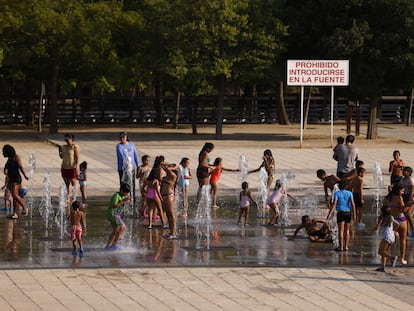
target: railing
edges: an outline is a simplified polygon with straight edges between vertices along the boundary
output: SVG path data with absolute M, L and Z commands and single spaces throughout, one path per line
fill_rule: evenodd
M 95 123 L 100 124 L 133 123 L 142 124 L 155 122 L 157 116 L 156 101 L 155 97 L 87 97 L 59 99 L 57 104 L 58 114 L 58 124 L 74 124 L 78 123 L 91 124 Z M 223 122 L 232 123 L 275 123 L 279 122 L 276 110 L 275 96 L 268 95 L 255 97 L 226 96 L 223 114 Z M 203 97 L 181 97 L 181 101 L 179 113 L 179 124 L 193 123 L 193 110 L 196 106 L 196 123 L 216 123 L 216 96 L 205 96 Z M 20 102 L 14 97 L 0 99 L 0 123 L 36 123 L 39 117 L 38 100 Z M 384 97 L 378 108 L 378 118 L 380 122 L 387 122 L 400 123 L 404 121 L 407 104 L 407 97 Z M 309 124 L 330 122 L 330 100 L 320 96 L 313 96 L 311 101 L 308 118 Z M 300 123 L 300 105 L 298 96 L 285 96 L 285 107 L 291 122 Z M 167 96 L 162 98 L 163 104 L 162 123 L 171 123 L 175 119 L 176 98 Z M 334 120 L 345 121 L 348 100 L 344 98 L 338 98 L 335 103 Z M 369 104 L 364 102 L 361 106 L 361 122 L 368 121 Z M 46 111 L 42 114 L 43 122 L 47 123 L 47 104 L 45 104 Z

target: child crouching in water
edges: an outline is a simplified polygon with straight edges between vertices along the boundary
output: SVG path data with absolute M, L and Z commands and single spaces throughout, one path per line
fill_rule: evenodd
M 85 216 L 83 212 L 79 210 L 81 203 L 75 200 L 72 204 L 72 210 L 69 217 L 72 226 L 71 229 L 71 239 L 73 246 L 73 250 L 72 255 L 75 256 L 77 255 L 76 246 L 76 241 L 78 242 L 79 246 L 79 253 L 81 256 L 84 252 L 82 240 L 82 232 L 86 230 L 86 227 Z
M 375 229 L 381 228 L 381 230 L 383 237 L 380 243 L 378 253 L 381 257 L 381 266 L 375 270 L 384 273 L 387 260 L 388 259 L 392 260 L 392 265 L 394 268 L 397 262 L 398 256 L 392 256 L 392 254 L 388 252 L 390 248 L 395 242 L 395 232 L 399 225 L 399 224 L 390 213 L 391 208 L 389 207 L 383 206 L 381 210 L 382 215 L 380 217 Z
M 248 226 L 248 221 L 250 209 L 250 201 L 253 202 L 257 207 L 257 203 L 253 198 L 250 191 L 249 191 L 247 182 L 243 182 L 242 185 L 242 190 L 240 193 L 240 210 L 239 214 L 238 223 L 240 226 L 242 215 L 244 218 L 244 224 Z

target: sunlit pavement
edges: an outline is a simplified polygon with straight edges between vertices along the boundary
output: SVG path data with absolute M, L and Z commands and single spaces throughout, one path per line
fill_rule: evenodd
M 314 212 L 304 208 L 303 201 L 308 195 L 322 197 L 322 186 L 315 176 L 316 169 L 323 168 L 332 174 L 336 171 L 325 129 L 315 129 L 303 149 L 298 148 L 296 130 L 252 126 L 249 130 L 232 128 L 231 140 L 213 141 L 211 133 L 203 133 L 194 140 L 186 134 L 171 134 L 172 130 L 158 129 L 128 129 L 141 155 L 147 153 L 152 157 L 162 153 L 169 162 L 178 162 L 183 155 L 191 158 L 194 172 L 198 152 L 205 141 L 212 141 L 217 145 L 211 157 L 223 157 L 225 167 L 237 168 L 240 154 L 247 156 L 250 168 L 258 168 L 263 149 L 271 148 L 275 156 L 277 174 L 290 173 L 296 177 L 289 190 L 296 200 L 291 202 L 289 213 L 290 226 L 263 226 L 266 220 L 256 217 L 256 211 L 252 210 L 249 226 L 238 226 L 237 221 L 237 197 L 240 180 L 237 173 L 222 173 L 220 208 L 212 214 L 211 228 L 208 237 L 204 235 L 198 248 L 195 230 L 196 206 L 194 202 L 187 220 L 178 217 L 178 237 L 175 241 L 163 238 L 164 231 L 160 225 L 151 230 L 146 229 L 146 221 L 130 217 L 126 217 L 127 231 L 122 241 L 122 249 L 118 251 L 103 251 L 110 228 L 104 216 L 107 201 L 117 187 L 118 177 L 115 171 L 115 146 L 119 129 L 105 129 L 90 131 L 79 129 L 75 140 L 81 147 L 81 159 L 88 161 L 88 168 L 90 205 L 88 209 L 88 235 L 84 238 L 85 255 L 71 256 L 71 244 L 65 231 L 51 222 L 47 229 L 43 218 L 38 215 L 36 207 L 40 204 L 44 192 L 43 179 L 50 173 L 54 209 L 58 207 L 58 190 L 62 182 L 59 173 L 60 160 L 54 145 L 62 142 L 60 135 L 35 134 L 23 135 L 20 131 L 12 135 L 0 134 L 3 141 L 12 144 L 24 160 L 32 154 L 37 158 L 32 181 L 25 182 L 33 196 L 33 216 L 10 221 L 2 211 L 0 223 L 4 229 L 0 244 L 4 246 L 0 258 L 1 275 L 0 310 L 47 310 L 80 308 L 84 310 L 116 308 L 126 310 L 144 309 L 169 310 L 255 309 L 360 310 L 380 309 L 407 310 L 414 307 L 412 292 L 414 238 L 408 238 L 407 258 L 409 263 L 407 267 L 389 268 L 386 273 L 375 272 L 379 259 L 377 252 L 380 236 L 370 231 L 375 221 L 375 211 L 372 207 L 372 195 L 375 184 L 372 173 L 375 162 L 380 162 L 387 183 L 386 169 L 394 149 L 399 149 L 407 164 L 414 163 L 411 144 L 397 139 L 398 135 L 408 137 L 409 128 L 398 126 L 393 133 L 387 126 L 387 137 L 374 144 L 362 140 L 356 142 L 367 168 L 366 191 L 371 200 L 367 205 L 365 230 L 353 230 L 350 252 L 334 252 L 331 243 L 311 243 L 304 237 L 291 239 L 292 232 L 305 212 Z M 250 174 L 248 180 L 254 192 L 257 186 L 258 175 Z M 193 196 L 197 187 L 194 180 L 190 189 Z M 322 208 L 317 211 L 323 217 L 327 210 Z M 290 138 L 276 142 L 277 136 Z M 31 169 L 28 164 L 24 166 L 27 172 Z M 335 135 L 346 135 L 341 131 Z

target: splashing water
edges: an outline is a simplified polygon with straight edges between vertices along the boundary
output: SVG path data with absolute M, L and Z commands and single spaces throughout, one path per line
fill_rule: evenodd
M 246 156 L 242 155 L 240 155 L 239 162 L 239 166 L 240 174 L 239 176 L 240 180 L 240 184 L 241 183 L 247 180 L 248 170 L 248 162 Z
M 29 159 L 30 170 L 29 171 L 30 187 L 28 192 L 29 192 L 28 202 L 28 206 L 30 213 L 30 218 L 34 217 L 33 216 L 33 211 L 34 195 L 33 197 L 34 189 L 34 185 L 33 180 L 34 172 L 36 168 L 36 163 L 34 154 L 30 154 Z
M 210 243 L 211 221 L 211 212 L 212 204 L 211 189 L 210 185 L 203 185 L 201 191 L 200 199 L 197 208 L 196 216 L 195 220 L 196 224 L 196 249 L 200 249 L 203 248 L 202 243 L 205 239 L 205 246 L 209 251 L 210 247 Z
M 382 202 L 383 190 L 384 182 L 381 167 L 379 162 L 375 162 L 374 167 L 374 172 L 373 176 L 374 180 L 374 200 L 373 207 L 375 210 L 377 218 L 379 216 L 379 212 Z
M 55 214 L 54 221 L 56 225 L 60 230 L 60 239 L 63 240 L 65 232 L 66 224 L 66 219 L 68 215 L 66 215 L 67 201 L 67 191 L 66 186 L 67 185 L 63 184 L 60 186 L 59 197 L 59 206 L 56 213 Z
M 125 204 L 123 212 L 124 217 L 125 216 L 137 216 L 135 215 L 134 206 L 134 192 L 133 185 L 134 187 L 134 182 L 133 178 L 134 178 L 133 170 L 132 157 L 126 148 L 125 150 L 124 150 L 125 154 L 125 155 L 123 163 L 123 172 L 121 182 L 124 183 L 128 184 L 130 187 L 130 200 L 129 204 Z
M 289 197 L 287 194 L 290 186 L 294 181 L 296 176 L 290 173 L 283 173 L 280 179 L 282 185 L 284 190 L 285 194 L 282 199 L 279 220 L 280 225 L 284 226 L 286 227 L 291 225 L 291 220 L 288 213 L 289 212 L 290 204 Z
M 319 203 L 318 196 L 313 193 L 309 192 L 304 195 L 304 196 L 301 201 L 301 216 L 307 215 L 311 218 L 321 218 L 323 217 L 322 213 L 322 209 L 320 208 Z
M 259 172 L 258 191 L 258 192 L 256 196 L 256 200 L 258 203 L 258 217 L 263 219 L 266 215 L 266 211 L 268 192 L 267 184 L 268 178 L 268 173 L 267 173 L 265 168 L 262 167 Z
M 328 220 L 328 227 L 331 233 L 330 235 L 331 235 L 332 242 L 335 248 L 339 247 L 338 230 L 337 221 L 336 223 L 337 217 L 337 213 L 335 208 L 330 218 Z M 335 192 L 339 190 L 338 185 L 339 184 L 335 184 L 333 188 L 332 194 L 332 198 Z M 329 203 L 332 204 L 332 202 Z
M 53 213 L 51 198 L 51 181 L 50 174 L 48 174 L 44 177 L 43 182 L 43 190 L 42 199 L 39 205 L 39 212 L 44 222 L 45 228 L 49 230 L 49 219 Z

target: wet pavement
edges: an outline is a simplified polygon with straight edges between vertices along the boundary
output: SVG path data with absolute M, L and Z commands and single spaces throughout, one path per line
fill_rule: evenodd
M 62 183 L 56 146 L 63 143 L 63 134 L 38 134 L 24 127 L 0 127 L 1 142 L 12 144 L 25 162 L 26 173 L 31 170 L 26 160 L 33 154 L 36 158 L 36 168 L 33 178 L 25 184 L 30 190 L 26 200 L 33 196 L 33 217 L 22 217 L 17 220 L 8 220 L 4 211 L 0 215 L 0 310 L 187 310 L 412 310 L 414 305 L 413 286 L 414 238 L 407 238 L 407 267 L 387 268 L 387 273 L 375 272 L 380 260 L 377 251 L 381 236 L 371 231 L 376 219 L 372 195 L 377 191 L 373 175 L 375 163 L 380 163 L 385 179 L 380 189 L 384 195 L 388 178 L 387 169 L 393 150 L 400 150 L 404 160 L 413 167 L 414 160 L 412 128 L 399 125 L 384 125 L 379 127 L 380 139 L 371 142 L 359 136 L 356 141 L 367 170 L 367 176 L 364 180 L 366 195 L 366 212 L 363 217 L 366 227 L 363 231 L 353 228 L 349 252 L 334 252 L 332 243 L 311 243 L 303 236 L 293 239 L 292 234 L 304 213 L 320 217 L 326 216 L 327 210 L 322 208 L 323 192 L 322 182 L 315 177 L 316 169 L 322 168 L 331 173 L 335 173 L 336 165 L 332 158 L 328 127 L 315 125 L 306 130 L 303 148 L 298 148 L 299 128 L 273 125 L 225 125 L 223 141 L 214 141 L 214 127 L 199 127 L 199 135 L 191 135 L 191 128 L 170 129 L 166 128 L 135 127 L 127 128 L 141 155 L 165 155 L 168 161 L 177 162 L 184 156 L 190 157 L 193 173 L 199 149 L 207 141 L 213 141 L 216 147 L 211 156 L 225 158 L 225 167 L 238 168 L 240 154 L 249 159 L 249 169 L 260 166 L 263 149 L 271 148 L 276 158 L 276 176 L 292 172 L 296 177 L 295 183 L 288 191 L 295 199 L 288 211 L 290 226 L 264 227 L 265 219 L 256 217 L 256 209 L 252 209 L 249 226 L 238 226 L 237 221 L 237 197 L 240 190 L 240 180 L 235 173 L 224 173 L 220 181 L 219 208 L 212 216 L 209 239 L 201 239 L 199 248 L 196 236 L 196 206 L 192 198 L 189 219 L 178 218 L 178 239 L 168 240 L 162 237 L 166 232 L 159 223 L 151 230 L 146 230 L 146 220 L 125 217 L 127 228 L 120 251 L 103 251 L 111 229 L 105 218 L 105 211 L 110 197 L 118 186 L 118 176 L 115 169 L 115 148 L 118 133 L 125 127 L 90 128 L 90 126 L 61 129 L 61 132 L 76 132 L 76 142 L 81 146 L 81 160 L 88 161 L 88 232 L 84 239 L 85 255 L 73 257 L 66 226 L 58 226 L 60 217 L 50 219 L 47 226 L 38 211 L 44 192 L 44 180 L 49 174 L 54 213 L 58 212 L 58 193 Z M 257 194 L 258 174 L 250 174 L 247 178 L 253 193 Z M 335 125 L 335 135 L 345 135 L 344 125 Z M 197 189 L 196 180 L 190 183 L 190 195 L 195 196 Z
M 49 218 L 47 227 L 44 219 L 38 214 L 36 201 L 33 206 L 33 215 L 14 220 L 6 218 L 6 212 L 2 212 L 0 219 L 3 233 L 0 238 L 4 251 L 0 253 L 0 267 L 4 269 L 27 268 L 68 268 L 72 267 L 91 268 L 108 268 L 121 267 L 125 268 L 148 267 L 198 267 L 203 266 L 226 267 L 316 267 L 364 265 L 373 267 L 378 265 L 380 258 L 377 253 L 381 235 L 372 231 L 376 221 L 375 211 L 368 207 L 364 218 L 367 228 L 360 230 L 353 226 L 349 252 L 335 252 L 332 243 L 317 243 L 308 241 L 305 232 L 300 232 L 296 238 L 292 238 L 293 233 L 300 222 L 300 217 L 305 213 L 324 218 L 328 210 L 322 207 L 312 211 L 302 209 L 299 203 L 293 203 L 289 209 L 288 226 L 266 226 L 267 219 L 257 217 L 257 210 L 253 208 L 248 226 L 237 224 L 238 212 L 236 200 L 230 197 L 220 208 L 212 212 L 210 228 L 204 227 L 202 239 L 197 238 L 196 229 L 197 225 L 196 210 L 193 202 L 187 219 L 177 217 L 177 240 L 169 240 L 163 237 L 169 229 L 163 229 L 160 221 L 156 222 L 152 230 L 147 230 L 147 220 L 126 216 L 125 221 L 127 231 L 121 242 L 121 250 L 107 251 L 103 249 L 111 231 L 111 227 L 106 219 L 106 202 L 93 202 L 87 209 L 87 235 L 83 238 L 85 252 L 83 256 L 71 256 L 72 249 L 67 226 L 61 227 L 59 223 L 60 219 Z M 408 268 L 414 264 L 414 238 L 408 237 L 407 250 Z M 57 213 L 58 206 L 54 205 L 52 213 Z

